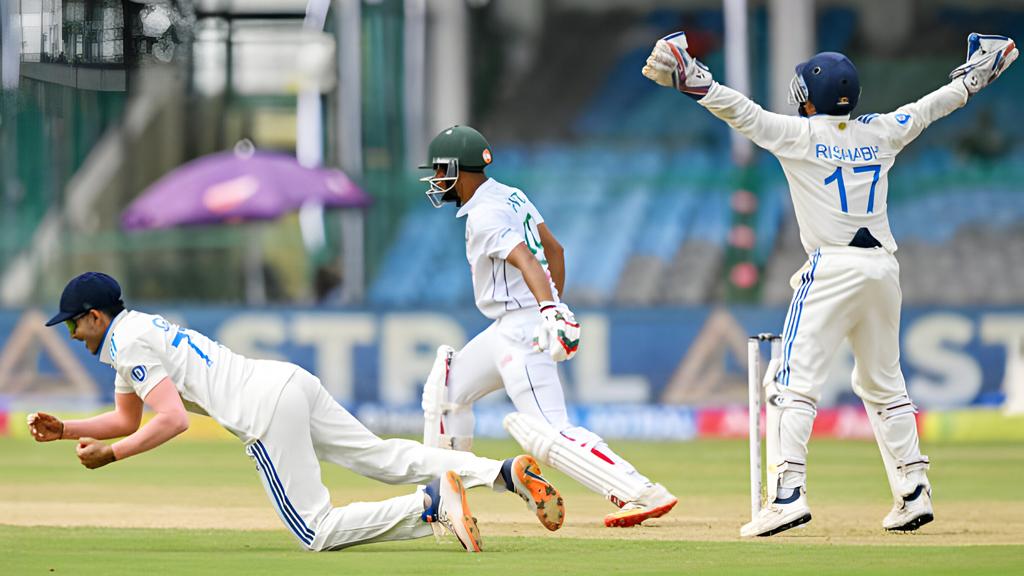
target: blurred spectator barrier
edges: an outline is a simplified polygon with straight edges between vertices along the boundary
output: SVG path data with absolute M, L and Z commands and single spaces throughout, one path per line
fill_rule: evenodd
M 335 397 L 348 406 L 365 405 L 418 410 L 420 388 L 439 344 L 461 345 L 487 325 L 475 310 L 434 311 L 389 309 L 345 311 L 322 308 L 171 308 L 142 306 L 199 331 L 248 356 L 292 361 L 317 374 Z M 744 406 L 745 392 L 745 342 L 748 334 L 780 329 L 786 308 L 718 308 L 577 311 L 585 332 L 580 354 L 562 368 L 569 403 L 581 405 L 682 405 L 698 407 Z M 1024 333 L 1024 315 L 1018 310 L 994 308 L 913 308 L 904 310 L 901 335 L 903 368 L 914 402 L 928 410 L 1000 405 L 1003 401 L 1011 349 Z M 36 405 L 49 403 L 91 406 L 112 402 L 114 373 L 59 329 L 45 329 L 41 310 L 0 312 L 0 394 L 20 405 L 29 399 Z M 822 408 L 859 403 L 848 385 L 853 359 L 847 349 L 838 355 L 821 401 Z

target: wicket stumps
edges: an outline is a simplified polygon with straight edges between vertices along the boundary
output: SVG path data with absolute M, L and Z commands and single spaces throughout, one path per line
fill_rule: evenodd
M 770 343 L 770 352 L 772 360 L 781 356 L 782 341 L 779 335 L 768 333 L 762 333 L 748 338 L 748 401 L 749 435 L 751 518 L 755 518 L 761 510 L 763 495 L 763 473 L 760 417 L 763 404 L 763 394 L 760 345 L 766 341 Z

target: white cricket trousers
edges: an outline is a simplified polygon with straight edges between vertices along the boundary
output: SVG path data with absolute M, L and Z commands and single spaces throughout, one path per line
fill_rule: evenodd
M 481 397 L 503 388 L 519 412 L 527 413 L 550 423 L 556 430 L 561 431 L 571 427 L 556 364 L 547 353 L 533 350 L 532 341 L 535 329 L 542 320 L 538 308 L 525 308 L 505 314 L 472 339 L 454 355 L 448 383 L 449 401 L 465 408 L 448 415 L 446 420 L 452 436 L 472 438 L 475 421 L 470 406 Z
M 849 338 L 855 359 L 852 381 L 854 391 L 861 399 L 884 406 L 907 395 L 906 384 L 900 368 L 899 339 L 901 297 L 898 262 L 894 256 L 882 248 L 826 247 L 813 252 L 804 267 L 794 275 L 791 284 L 795 290 L 783 329 L 782 363 L 776 379 L 792 391 L 817 403 L 834 356 L 843 340 Z
M 457 471 L 467 487 L 493 485 L 500 472 L 501 462 L 475 456 L 471 453 L 429 448 L 417 442 L 403 439 L 382 439 L 372 433 L 328 394 L 317 377 L 300 368 L 284 388 L 267 431 L 261 438 L 246 446 L 246 452 L 254 460 L 266 492 L 284 524 L 308 550 L 333 550 L 364 543 L 417 538 L 432 534 L 430 526 L 421 520 L 423 497 L 422 491 L 378 502 L 356 502 L 335 508 L 321 479 L 320 460 L 331 462 L 367 477 L 391 484 L 427 484 L 450 470 Z

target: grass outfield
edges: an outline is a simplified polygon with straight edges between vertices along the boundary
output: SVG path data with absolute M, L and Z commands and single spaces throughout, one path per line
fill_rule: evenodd
M 738 441 L 705 441 L 690 443 L 613 443 L 617 450 L 682 498 L 672 514 L 635 529 L 605 529 L 599 521 L 611 506 L 557 473 L 547 473 L 566 496 L 567 523 L 558 533 L 546 533 L 515 497 L 479 489 L 469 492 L 473 511 L 480 521 L 485 553 L 470 557 L 452 539 L 439 545 L 431 539 L 357 547 L 342 552 L 316 554 L 302 551 L 277 518 L 240 443 L 178 441 L 144 455 L 91 472 L 78 465 L 71 442 L 45 444 L 0 438 L 0 574 L 263 574 L 315 574 L 340 571 L 345 574 L 487 574 L 491 573 L 626 574 L 759 574 L 775 571 L 791 574 L 845 574 L 854 573 L 1001 574 L 1024 573 L 1024 502 L 1018 485 L 1024 474 L 1024 445 L 1012 444 L 930 445 L 937 521 L 913 535 L 886 534 L 879 525 L 891 502 L 876 446 L 872 443 L 813 440 L 809 484 L 814 520 L 805 528 L 764 540 L 741 541 L 737 529 L 748 518 L 746 444 Z M 327 464 L 323 476 L 337 504 L 396 496 L 410 489 L 380 484 Z M 500 458 L 516 451 L 510 442 L 479 442 L 479 453 Z

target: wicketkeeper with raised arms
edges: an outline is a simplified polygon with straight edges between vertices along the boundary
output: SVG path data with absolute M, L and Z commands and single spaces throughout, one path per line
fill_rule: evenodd
M 70 280 L 61 297 L 60 310 L 46 325 L 66 324 L 73 339 L 83 341 L 89 351 L 114 369 L 115 410 L 89 419 L 64 421 L 46 413 L 29 414 L 28 427 L 36 441 L 78 440 L 77 453 L 83 465 L 93 470 L 160 446 L 189 427 L 186 411 L 209 416 L 245 443 L 245 453 L 253 460 L 268 496 L 284 524 L 307 550 L 337 550 L 358 544 L 423 537 L 432 534 L 434 525 L 444 525 L 469 552 L 481 551 L 480 533 L 468 505 L 465 487 L 486 486 L 520 495 L 548 529 L 556 529 L 548 513 L 561 498 L 556 490 L 542 478 L 536 460 L 526 455 L 501 461 L 477 457 L 469 453 L 429 448 L 411 440 L 378 438 L 330 396 L 315 376 L 292 363 L 244 358 L 198 332 L 174 324 L 159 316 L 125 309 L 119 284 L 105 273 L 87 272 Z M 330 462 L 388 484 L 425 484 L 424 490 L 378 502 L 357 502 L 335 508 L 321 479 L 320 460 Z M 153 418 L 140 428 L 143 404 L 154 412 Z M 113 445 L 100 441 L 124 436 Z
M 579 350 L 581 329 L 572 312 L 559 298 L 566 277 L 563 249 L 525 193 L 486 176 L 485 169 L 494 160 L 485 137 L 469 126 L 453 126 L 439 133 L 429 144 L 427 164 L 419 168 L 432 170 L 434 175 L 421 179 L 430 184 L 426 195 L 436 208 L 450 201 L 458 207 L 457 217 L 465 219 L 466 254 L 469 263 L 477 308 L 494 322 L 457 352 L 447 346 L 440 347 L 434 366 L 424 387 L 423 402 L 425 417 L 424 444 L 471 451 L 474 427 L 473 402 L 503 388 L 518 410 L 504 418 L 503 425 L 526 451 L 614 503 L 619 509 L 603 519 L 608 527 L 627 527 L 667 514 L 678 501 L 661 485 L 651 481 L 615 452 L 595 433 L 569 421 L 556 363 L 570 359 Z
M 781 359 L 769 366 L 766 378 L 768 503 L 741 531 L 742 536 L 768 536 L 808 522 L 811 518 L 806 493 L 807 447 L 820 394 L 835 352 L 845 338 L 850 341 L 855 359 L 852 380 L 853 390 L 863 401 L 877 440 L 895 503 L 882 523 L 885 530 L 912 531 L 933 520 L 928 458 L 920 453 L 914 406 L 909 397 L 899 363 L 900 285 L 896 249 L 887 216 L 888 174 L 898 153 L 932 123 L 965 105 L 971 97 L 997 78 L 1019 55 L 1013 40 L 1000 36 L 970 34 L 966 63 L 952 71 L 949 84 L 890 113 L 850 117 L 862 92 L 857 70 L 845 55 L 824 51 L 796 66 L 789 97 L 800 116 L 769 113 L 743 95 L 713 80 L 708 68 L 688 54 L 685 33 L 678 32 L 658 40 L 643 70 L 643 75 L 662 86 L 676 88 L 778 158 L 788 182 L 802 243 L 810 259 L 791 279 L 794 295 L 784 324 Z

